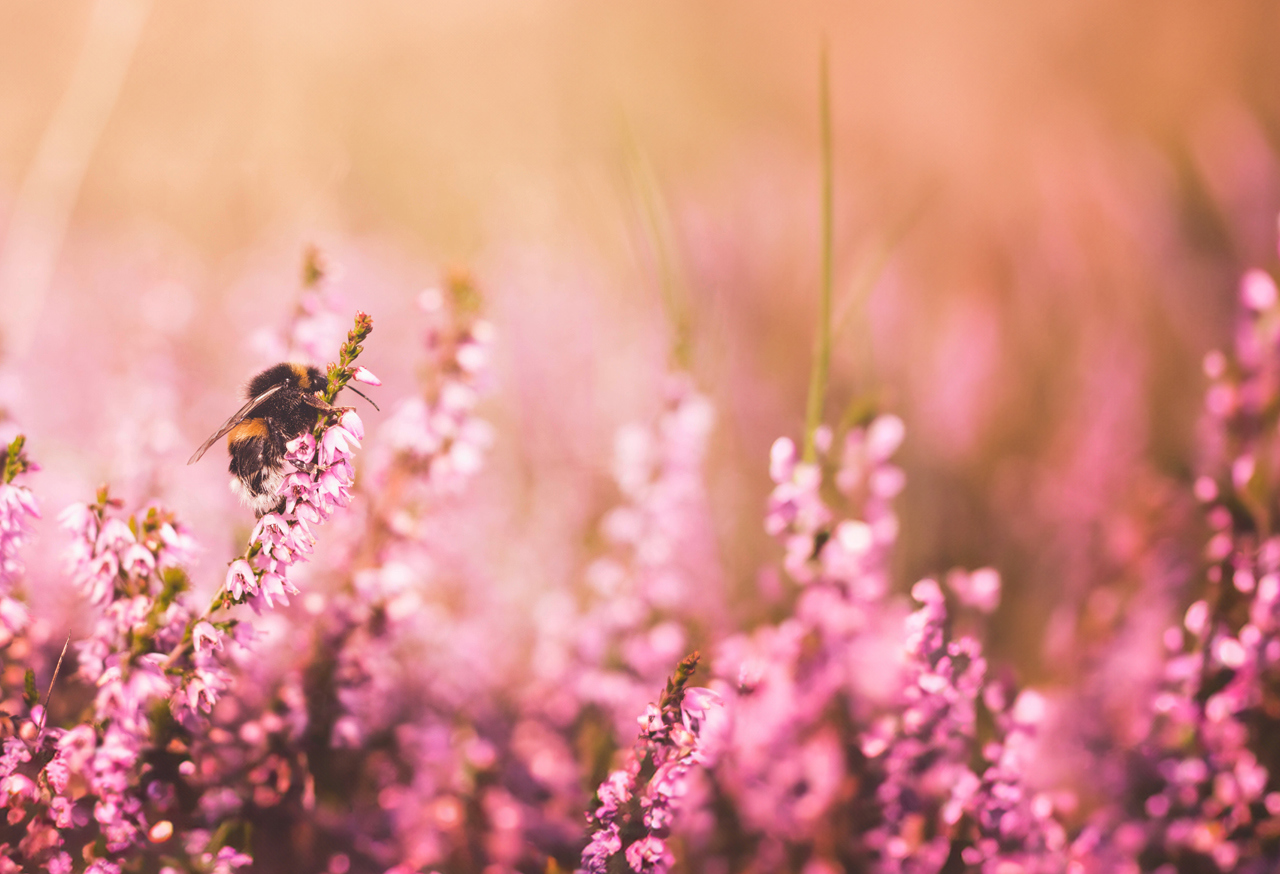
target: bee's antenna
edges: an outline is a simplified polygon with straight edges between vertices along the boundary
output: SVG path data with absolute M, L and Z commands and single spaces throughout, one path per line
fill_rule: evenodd
M 370 399 L 357 389 L 350 385 L 347 385 L 346 388 L 352 391 L 364 399 L 373 406 L 375 410 L 380 412 L 380 408 Z
M 67 637 L 57 662 L 46 693 L 43 709 L 41 723 L 37 736 L 37 743 L 42 735 L 47 723 L 48 715 L 48 705 L 51 698 L 52 691 L 69 645 L 72 631 L 68 631 Z

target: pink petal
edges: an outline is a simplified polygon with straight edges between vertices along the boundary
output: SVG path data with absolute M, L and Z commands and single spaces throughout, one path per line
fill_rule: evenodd
M 379 386 L 383 383 L 373 373 L 363 366 L 358 366 L 352 375 L 352 378 L 357 381 L 372 386 Z

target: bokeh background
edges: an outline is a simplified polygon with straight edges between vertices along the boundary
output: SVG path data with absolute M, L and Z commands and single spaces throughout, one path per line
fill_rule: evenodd
M 1185 487 L 1196 468 L 1202 354 L 1227 340 L 1238 274 L 1247 266 L 1275 267 L 1280 188 L 1280 9 L 1268 2 L 793 2 L 375 2 L 8 0 L 0 5 L 0 291 L 4 360 L 0 399 L 45 470 L 35 484 L 48 511 L 32 550 L 52 562 L 60 542 L 48 513 L 106 481 L 132 501 L 158 496 L 177 509 L 211 553 L 198 576 L 211 591 L 245 532 L 216 460 L 186 468 L 188 454 L 234 407 L 239 384 L 278 356 L 269 339 L 296 306 L 303 248 L 317 244 L 332 264 L 336 290 L 377 322 L 364 362 L 385 379 L 384 400 L 413 390 L 413 298 L 450 268 L 474 273 L 498 332 L 498 379 L 486 412 L 499 430 L 484 488 L 519 497 L 483 519 L 498 562 L 538 571 L 502 577 L 536 590 L 580 567 L 589 529 L 611 499 L 607 461 L 617 425 L 655 412 L 676 322 L 687 321 L 693 372 L 719 409 L 710 475 L 719 557 L 745 623 L 765 609 L 758 569 L 778 554 L 761 529 L 770 442 L 800 432 L 818 299 L 820 222 L 819 56 L 828 51 L 833 119 L 837 334 L 829 418 L 868 397 L 907 421 L 899 584 L 958 565 L 1000 567 L 1007 588 L 992 646 L 1036 679 L 1068 679 L 1077 628 L 1106 630 L 1147 575 L 1175 573 L 1185 557 L 1151 547 L 1153 535 L 1196 525 Z M 74 611 L 73 594 L 33 590 L 53 610 Z

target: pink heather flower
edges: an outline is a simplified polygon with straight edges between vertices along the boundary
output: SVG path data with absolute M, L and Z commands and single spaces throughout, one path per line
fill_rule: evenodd
M 194 627 L 192 631 L 192 640 L 194 648 L 197 653 L 203 653 L 223 649 L 222 634 L 213 624 L 205 620 L 201 620 Z
M 185 707 L 191 711 L 199 710 L 207 714 L 217 702 L 220 693 L 227 688 L 228 678 L 220 671 L 213 671 L 200 668 L 196 668 L 191 671 L 183 688 L 175 694 L 174 704 Z
M 247 561 L 239 559 L 232 562 L 228 570 L 224 587 L 236 602 L 240 601 L 247 595 L 256 594 L 258 585 L 257 577 Z
M 625 856 L 628 863 L 636 874 L 665 874 L 674 862 L 674 858 L 663 840 L 653 835 L 649 835 L 637 841 L 627 848 Z
M 292 512 L 302 521 L 311 524 L 316 524 L 324 520 L 321 512 L 316 505 L 304 500 L 300 500 L 292 506 Z
M 461 370 L 472 375 L 481 374 L 488 367 L 490 356 L 486 345 L 478 342 L 465 342 L 458 346 L 456 354 L 456 361 Z M 482 324 L 488 323 L 477 323 L 477 327 Z
M 682 718 L 688 730 L 696 735 L 702 722 L 714 708 L 720 708 L 724 706 L 724 701 L 722 696 L 714 690 L 703 687 L 693 687 L 686 690 L 682 705 Z
M 648 704 L 644 713 L 636 721 L 640 724 L 641 738 L 650 739 L 661 737 L 665 731 L 665 724 L 662 718 L 662 713 L 655 704 Z
M 349 491 L 350 481 L 343 478 L 336 474 L 334 469 L 330 468 L 322 473 L 316 485 L 316 491 L 322 503 L 345 507 L 350 503 L 350 495 Z
M 632 793 L 634 775 L 626 770 L 614 770 L 599 787 L 598 796 L 600 803 L 595 812 L 595 816 L 599 819 L 608 819 L 615 815 L 620 807 L 630 800 Z
M 899 448 L 905 436 L 905 426 L 899 417 L 892 415 L 883 415 L 876 418 L 867 429 L 866 436 L 867 453 L 870 460 L 877 463 L 887 461 Z
M 62 527 L 69 531 L 76 537 L 92 541 L 96 539 L 97 517 L 88 504 L 81 502 L 69 505 L 58 516 L 58 520 Z
M 100 551 L 117 550 L 129 544 L 136 543 L 136 538 L 129 526 L 124 520 L 113 516 L 104 522 L 97 538 L 96 548 Z
M 157 561 L 160 567 L 169 568 L 189 565 L 199 551 L 199 547 L 194 538 L 183 528 L 172 523 L 165 522 L 160 529 L 160 535 L 163 546 L 157 557 Z
M 315 458 L 316 442 L 314 436 L 309 432 L 305 432 L 286 444 L 286 459 L 295 462 L 299 462 L 304 465 L 309 465 Z
M 373 386 L 379 386 L 383 384 L 375 375 L 366 368 L 362 366 L 358 366 L 352 374 L 352 378 L 356 381 Z
M 300 470 L 288 474 L 284 477 L 278 491 L 290 501 L 296 501 L 304 499 L 313 492 L 313 479 L 310 473 Z M 279 517 L 275 517 L 281 524 L 285 524 Z M 267 514 L 263 519 L 273 516 L 275 514 Z
M 128 577 L 145 577 L 155 570 L 156 565 L 155 558 L 151 551 L 143 545 L 138 543 L 132 543 L 120 555 L 121 568 Z
M 363 441 L 365 434 L 364 426 L 360 417 L 354 410 L 346 410 L 339 419 L 339 425 L 352 435 L 359 441 Z
M 94 558 L 82 568 L 82 572 L 77 574 L 78 581 L 92 604 L 99 605 L 104 603 L 111 597 L 119 570 L 119 561 L 115 552 L 108 551 Z
M 260 518 L 250 537 L 251 542 L 261 543 L 266 551 L 279 560 L 288 560 L 294 547 L 294 537 L 287 521 L 276 513 L 267 513 Z M 292 482 L 305 485 L 299 492 L 305 494 L 309 489 L 309 479 L 300 472 L 286 476 L 286 484 L 294 477 L 299 477 Z
M 252 864 L 253 858 L 229 846 L 224 846 L 219 850 L 211 874 L 230 874 L 238 869 Z
M 1187 630 L 1197 636 L 1203 636 L 1207 630 L 1210 615 L 1208 603 L 1203 600 L 1199 600 L 1190 605 L 1185 614 L 1184 623 Z
M 260 580 L 260 595 L 268 608 L 273 607 L 276 602 L 286 605 L 290 604 L 287 595 L 296 595 L 300 592 L 286 577 L 274 572 L 268 572 L 263 574 Z
M 615 822 L 595 832 L 582 855 L 582 863 L 585 870 L 590 874 L 606 874 L 608 859 L 622 849 L 619 827 Z
M 33 780 L 23 774 L 13 773 L 6 776 L 0 786 L 0 794 L 7 795 L 10 805 L 21 805 L 35 802 L 38 797 L 38 788 Z
M 26 487 L 0 482 L 0 591 L 4 590 L 5 585 L 21 574 L 22 568 L 16 557 L 18 548 L 25 541 L 29 531 L 28 518 L 39 518 L 40 514 L 33 495 Z
M 26 626 L 29 620 L 29 611 L 25 604 L 4 594 L 0 599 L 0 647 L 13 636 L 21 632 Z
M 327 429 L 322 436 L 319 451 L 319 461 L 322 466 L 329 466 L 340 460 L 344 460 L 350 457 L 350 450 L 352 446 L 359 448 L 359 442 L 353 435 L 340 425 L 333 425 Z

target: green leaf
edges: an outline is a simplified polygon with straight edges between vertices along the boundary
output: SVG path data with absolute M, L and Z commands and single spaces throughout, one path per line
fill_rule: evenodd
M 35 706 L 39 700 L 39 694 L 36 687 L 35 674 L 33 669 L 29 668 L 25 671 L 24 682 L 24 698 L 28 706 Z

